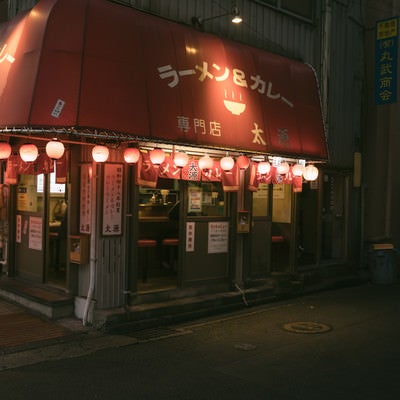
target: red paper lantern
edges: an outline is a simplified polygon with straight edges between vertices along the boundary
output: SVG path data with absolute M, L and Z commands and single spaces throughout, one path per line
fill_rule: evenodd
M 140 157 L 140 152 L 138 148 L 130 147 L 129 147 L 124 150 L 124 158 L 125 162 L 130 163 L 137 163 Z
M 94 161 L 97 162 L 106 162 L 109 156 L 109 149 L 105 146 L 101 145 L 97 145 L 93 147 L 92 152 L 92 156 Z
M 46 146 L 46 153 L 48 157 L 54 160 L 60 159 L 63 155 L 65 150 L 65 148 L 62 142 L 56 139 L 53 139 L 47 143 Z
M 10 144 L 6 142 L 0 142 L 0 158 L 1 160 L 8 159 L 9 156 L 11 155 L 12 149 Z
M 165 159 L 165 152 L 161 149 L 159 148 L 155 148 L 149 152 L 149 154 L 151 162 L 155 165 L 159 165 L 163 163 Z
M 250 161 L 247 156 L 242 155 L 238 157 L 236 162 L 237 162 L 238 167 L 242 170 L 246 170 L 249 167 Z
M 27 143 L 27 144 L 22 145 L 19 150 L 19 153 L 22 160 L 26 162 L 33 162 L 37 159 L 38 155 L 38 150 L 37 146 L 31 143 Z

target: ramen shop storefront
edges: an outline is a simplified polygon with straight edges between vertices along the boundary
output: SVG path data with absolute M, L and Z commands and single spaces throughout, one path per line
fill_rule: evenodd
M 40 130 L 73 144 L 71 170 L 71 217 L 75 235 L 87 235 L 90 244 L 87 264 L 79 265 L 77 281 L 70 290 L 77 295 L 94 297 L 98 308 L 116 307 L 134 301 L 138 294 L 153 290 L 161 279 L 163 287 L 178 290 L 189 288 L 210 291 L 226 290 L 235 282 L 243 282 L 248 259 L 258 254 L 260 248 L 268 249 L 270 238 L 271 200 L 285 194 L 269 185 L 283 184 L 300 191 L 305 178 L 295 172 L 295 164 L 303 168 L 328 159 L 317 84 L 313 70 L 306 64 L 217 37 L 104 0 L 42 0 L 33 9 L 1 27 L 0 100 L 0 126 L 5 142 L 27 130 L 40 137 Z M 94 163 L 89 151 L 95 144 L 108 149 L 109 157 Z M 105 224 L 107 212 L 105 199 L 118 208 L 117 223 Z M 113 174 L 117 169 L 121 183 L 118 201 L 113 197 Z M 269 271 L 261 264 L 255 267 L 254 276 L 265 276 Z M 82 205 L 97 217 L 90 220 L 82 214 Z M 92 202 L 79 196 L 93 190 Z M 96 179 L 87 179 L 90 164 Z M 124 158 L 125 151 L 137 153 L 133 158 Z M 259 260 L 271 256 L 266 249 Z

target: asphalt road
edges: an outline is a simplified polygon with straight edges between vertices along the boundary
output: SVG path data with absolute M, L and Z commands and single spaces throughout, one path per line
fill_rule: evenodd
M 122 336 L 120 345 L 112 346 L 117 337 L 103 337 L 112 347 L 81 356 L 70 345 L 70 354 L 64 349 L 61 359 L 36 363 L 32 358 L 31 365 L 0 371 L 0 396 L 1 400 L 36 399 L 231 399 L 307 399 L 376 400 L 400 398 L 400 285 L 382 286 L 367 285 L 320 293 L 259 307 L 249 308 L 236 313 L 160 329 L 131 333 Z M 301 333 L 285 330 L 286 323 L 294 323 L 292 327 Z

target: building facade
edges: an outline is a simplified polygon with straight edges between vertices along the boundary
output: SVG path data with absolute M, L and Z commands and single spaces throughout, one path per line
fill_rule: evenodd
M 2 20 L 12 22 L 2 25 L 0 47 L 7 77 L 18 76 L 18 83 L 2 82 L 0 121 L 2 137 L 13 149 L 3 168 L 3 272 L 14 279 L 26 279 L 62 289 L 85 303 L 82 319 L 87 320 L 88 303 L 94 303 L 93 321 L 98 311 L 132 305 L 154 292 L 167 292 L 170 298 L 251 288 L 279 275 L 317 274 L 339 266 L 350 270 L 360 266 L 363 236 L 362 193 L 360 171 L 364 69 L 364 37 L 363 10 L 360 1 L 261 1 L 222 1 L 105 1 L 72 2 L 45 0 L 38 2 L 9 1 L 2 9 Z M 44 41 L 44 47 L 36 49 L 33 40 L 22 44 L 16 40 L 13 54 L 10 38 L 29 28 Z M 21 163 L 20 148 L 31 141 L 39 150 L 39 158 L 33 163 Z M 53 137 L 67 148 L 63 156 L 49 161 L 45 147 Z M 294 165 L 318 166 L 318 178 L 296 176 Z M 105 149 L 109 152 L 106 162 L 93 162 L 93 149 Z M 30 76 L 18 63 L 18 55 L 23 53 L 25 65 L 35 65 L 36 76 Z M 231 16 L 239 11 L 244 22 L 232 25 Z M 126 150 L 139 159 L 132 163 L 124 161 Z M 225 168 L 223 158 L 234 158 L 235 165 Z M 157 71 L 156 81 L 146 78 L 150 69 Z M 201 166 L 208 156 L 215 160 L 211 166 Z M 268 162 L 268 170 L 260 173 L 259 165 Z M 46 23 L 39 25 L 35 15 L 42 15 Z M 126 86 L 135 94 L 126 96 Z M 9 95 L 21 91 L 21 98 Z M 177 154 L 185 158 L 180 166 Z M 289 171 L 278 170 L 288 164 Z M 135 58 L 134 71 L 129 63 Z M 185 58 L 178 55 L 185 48 Z M 167 158 L 157 161 L 156 155 Z

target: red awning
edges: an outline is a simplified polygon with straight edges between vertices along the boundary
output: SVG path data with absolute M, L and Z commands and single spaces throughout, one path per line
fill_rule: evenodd
M 314 71 L 306 64 L 233 42 L 104 0 L 42 0 L 31 10 L 0 26 L 0 127 L 57 128 L 96 129 L 169 142 L 194 144 L 317 159 L 327 159 L 327 151 L 318 89 Z

